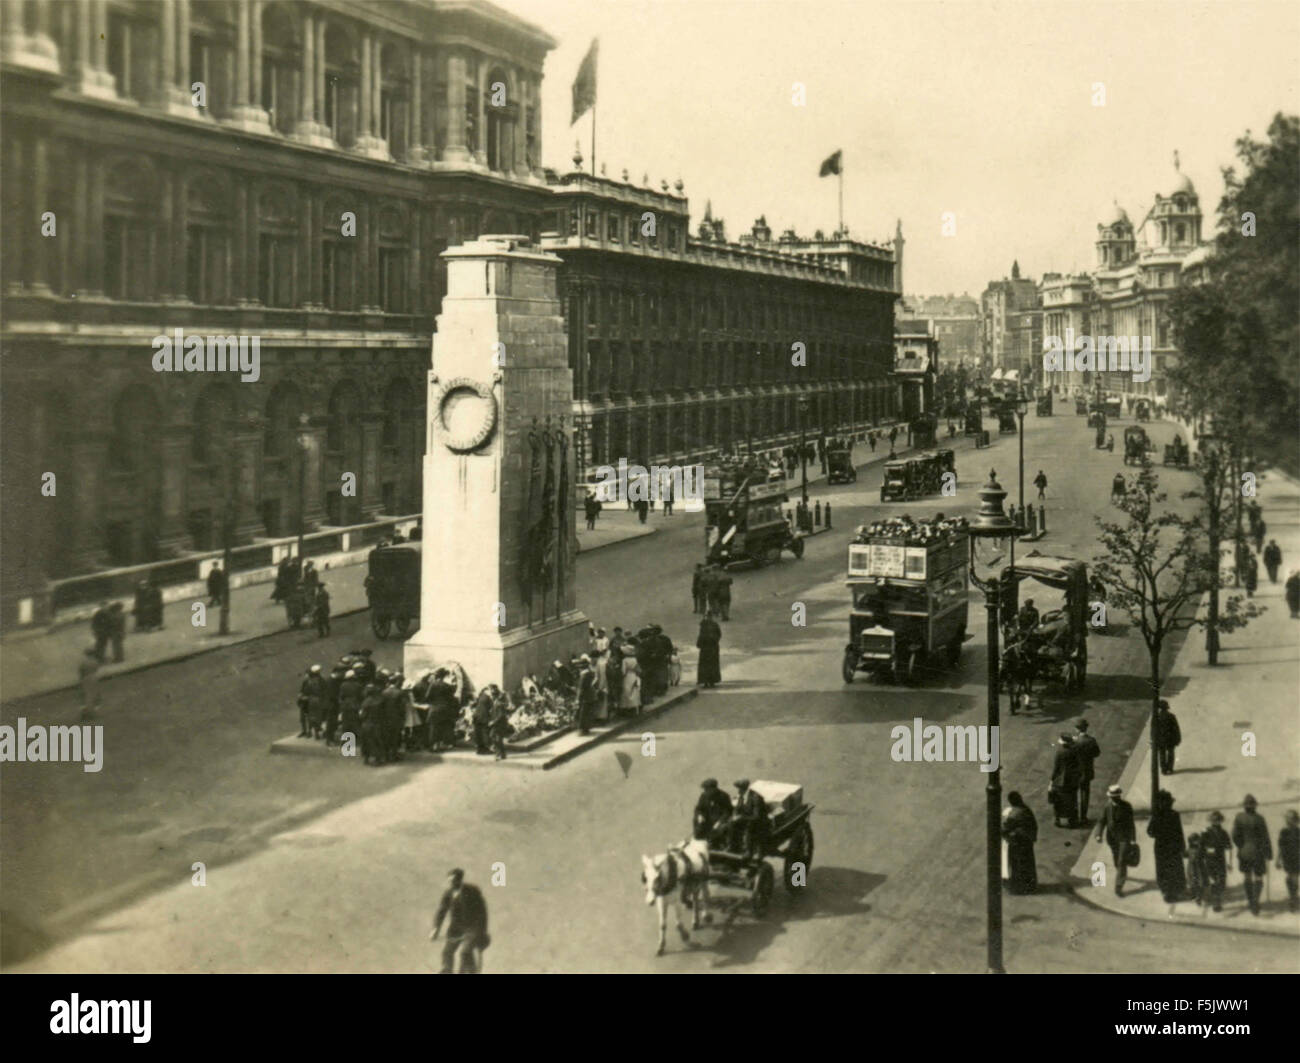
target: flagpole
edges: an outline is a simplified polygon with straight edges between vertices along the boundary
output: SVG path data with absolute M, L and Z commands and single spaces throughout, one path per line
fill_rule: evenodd
M 593 98 L 592 111 L 591 150 L 592 172 L 593 177 L 597 176 L 596 161 L 596 103 Z
M 843 233 L 843 170 L 844 168 L 842 156 L 841 157 L 838 172 L 839 215 L 839 230 L 836 237 L 841 237 Z

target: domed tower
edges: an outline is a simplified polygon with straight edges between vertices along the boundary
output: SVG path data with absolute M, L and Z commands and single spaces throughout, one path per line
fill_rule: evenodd
M 1149 241 L 1159 248 L 1175 253 L 1189 252 L 1199 246 L 1201 239 L 1202 214 L 1197 194 L 1191 181 L 1180 169 L 1178 153 L 1174 152 L 1175 178 L 1173 190 L 1167 197 L 1157 194 L 1148 223 L 1151 228 Z
M 1114 209 L 1107 221 L 1098 225 L 1098 238 L 1096 242 L 1098 268 L 1103 270 L 1118 268 L 1128 262 L 1135 255 L 1135 243 L 1134 228 L 1127 214 L 1118 203 L 1114 201 Z

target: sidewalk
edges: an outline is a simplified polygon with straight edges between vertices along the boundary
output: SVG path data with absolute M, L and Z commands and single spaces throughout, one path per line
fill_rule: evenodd
M 1287 572 L 1300 566 L 1300 484 L 1276 470 L 1260 475 L 1259 495 L 1269 538 L 1276 538 L 1284 559 L 1277 584 L 1270 584 L 1261 562 L 1260 583 L 1253 599 L 1267 610 L 1238 632 L 1223 636 L 1218 666 L 1207 666 L 1202 630 L 1191 630 L 1169 672 L 1187 682 L 1181 694 L 1169 700 L 1182 734 L 1173 774 L 1162 778 L 1162 786 L 1174 795 L 1186 835 L 1206 829 L 1209 811 L 1222 811 L 1228 833 L 1246 792 L 1255 795 L 1275 850 L 1286 809 L 1300 807 L 1298 756 L 1300 752 L 1300 621 L 1292 620 L 1282 592 Z M 1287 912 L 1284 874 L 1270 862 L 1261 916 L 1250 916 L 1235 859 L 1227 878 L 1223 912 L 1216 913 L 1189 900 L 1165 904 L 1155 884 L 1151 839 L 1146 835 L 1151 771 L 1148 724 L 1119 782 L 1136 813 L 1141 862 L 1128 879 L 1123 897 L 1114 896 L 1110 850 L 1090 833 L 1072 873 L 1079 898 L 1118 914 L 1155 922 L 1175 922 L 1224 929 L 1300 937 L 1300 915 Z M 1107 864 L 1107 886 L 1090 885 L 1095 861 Z M 1092 800 L 1098 810 L 1105 801 L 1104 790 L 1114 780 L 1097 778 Z M 1243 733 L 1255 735 L 1256 756 L 1243 755 Z
M 231 633 L 226 636 L 218 635 L 220 608 L 207 608 L 204 627 L 192 626 L 190 605 L 197 601 L 208 603 L 205 592 L 165 605 L 163 630 L 137 634 L 129 629 L 124 646 L 126 660 L 120 664 L 106 663 L 99 671 L 101 680 L 201 654 L 288 630 L 284 607 L 270 600 L 273 583 L 265 582 L 234 587 L 231 591 Z M 56 623 L 49 627 L 15 631 L 0 640 L 0 702 L 77 687 L 77 667 L 83 652 L 93 644 L 89 622 Z M 330 593 L 333 620 L 368 609 L 364 585 L 368 565 L 361 561 L 341 566 L 323 565 L 320 574 Z M 596 543 L 584 542 L 581 549 L 588 551 L 654 532 L 655 527 L 637 525 L 634 513 L 625 514 L 632 520 L 611 520 Z M 123 599 L 128 614 L 133 601 Z

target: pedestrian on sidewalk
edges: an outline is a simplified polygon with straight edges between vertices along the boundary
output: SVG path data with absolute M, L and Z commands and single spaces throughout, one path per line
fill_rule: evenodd
M 1003 885 L 1013 896 L 1036 893 L 1037 881 L 1034 847 L 1037 839 L 1037 820 L 1017 791 L 1008 793 L 1008 807 L 1003 810 L 1001 828 L 1003 843 Z
M 497 692 L 494 698 L 490 727 L 490 733 L 497 760 L 503 760 L 507 757 L 505 744 L 507 739 L 513 732 L 513 728 L 509 721 L 510 710 L 508 701 L 503 692 Z M 579 724 L 585 722 L 580 702 L 579 709 Z M 588 733 L 585 729 L 581 733 Z
M 577 708 L 576 725 L 580 735 L 590 735 L 590 724 L 595 714 L 598 697 L 598 682 L 592 659 L 586 654 L 578 659 L 581 667 L 577 692 Z M 502 745 L 500 755 L 504 760 L 504 749 Z
M 1063 733 L 1059 736 L 1057 747 L 1054 754 L 1052 774 L 1048 794 L 1053 810 L 1055 827 L 1062 827 L 1061 819 L 1065 819 L 1064 827 L 1075 828 L 1078 824 L 1077 802 L 1079 786 L 1079 769 L 1071 735 Z
M 731 593 L 732 579 L 727 573 L 725 568 L 719 568 L 715 578 L 717 607 L 720 612 L 722 621 L 729 621 L 729 616 L 731 605 Z
M 1256 811 L 1257 803 L 1253 795 L 1247 794 L 1243 800 L 1243 810 L 1235 817 L 1231 836 L 1238 852 L 1238 865 L 1243 875 L 1247 903 L 1252 914 L 1258 916 L 1260 909 L 1260 899 L 1269 860 L 1273 858 L 1273 853 L 1266 822 Z
M 599 503 L 596 498 L 595 493 L 589 491 L 584 500 L 584 511 L 586 522 L 586 527 L 589 531 L 595 529 L 595 524 L 599 511 Z
M 94 651 L 97 660 L 102 663 L 105 656 L 105 650 L 108 644 L 111 630 L 110 607 L 108 601 L 103 601 L 92 617 L 91 623 L 92 633 L 95 640 Z
M 1155 808 L 1148 824 L 1147 834 L 1152 837 L 1157 883 L 1165 903 L 1173 904 L 1185 898 L 1187 887 L 1184 864 L 1187 847 L 1179 813 L 1174 810 L 1174 797 L 1167 791 L 1162 790 L 1157 793 Z
M 1224 815 L 1215 809 L 1209 815 L 1209 825 L 1201 835 L 1201 846 L 1205 879 L 1204 900 L 1216 912 L 1221 911 L 1227 872 L 1231 866 L 1232 841 L 1222 826 Z
M 1040 469 L 1033 482 L 1034 486 L 1038 487 L 1038 499 L 1041 500 L 1045 499 L 1045 492 L 1048 481 L 1043 470 Z
M 705 606 L 704 584 L 705 580 L 705 567 L 703 563 L 697 563 L 692 578 L 693 613 L 698 615 L 704 612 Z
M 721 629 L 715 618 L 714 613 L 711 608 L 701 621 L 696 644 L 699 651 L 697 685 L 711 688 L 721 682 L 719 650 L 721 637 Z
M 1261 516 L 1252 528 L 1252 535 L 1257 553 L 1262 551 L 1264 538 L 1266 530 L 1266 523 Z
M 1160 771 L 1162 775 L 1174 774 L 1175 754 L 1176 748 L 1181 742 L 1181 732 L 1177 719 L 1169 709 L 1168 700 L 1161 699 L 1158 703 L 1156 716 L 1153 725 L 1155 742 Z
M 663 498 L 663 512 L 665 517 L 671 517 L 673 514 L 674 501 L 675 501 L 673 480 L 669 475 L 664 489 Z
M 649 503 L 643 499 L 635 502 L 635 507 L 639 522 L 644 525 L 646 523 L 649 510 Z
M 1248 549 L 1244 549 L 1242 581 L 1246 589 L 1248 598 L 1252 598 L 1258 584 L 1258 563 L 1254 554 Z
M 455 867 L 448 875 L 447 886 L 435 915 L 430 941 L 438 939 L 444 920 L 449 917 L 447 939 L 442 951 L 441 974 L 451 974 L 459 956 L 458 973 L 478 973 L 481 969 L 481 953 L 490 943 L 487 907 L 481 891 L 473 885 L 464 883 L 464 870 Z
M 1100 753 L 1099 745 L 1094 737 L 1088 734 L 1088 721 L 1080 717 L 1076 722 L 1076 732 L 1073 743 L 1079 774 L 1078 797 L 1078 814 L 1080 826 L 1088 826 L 1090 822 L 1088 815 L 1090 800 L 1090 790 L 1094 777 L 1094 764 Z
M 636 639 L 628 639 L 624 646 L 622 663 L 623 669 L 620 703 L 624 712 L 633 715 L 639 715 L 642 708 L 642 680 L 640 666 L 637 655 L 638 645 Z
M 485 755 L 491 752 L 489 745 L 490 729 L 492 715 L 493 701 L 490 691 L 485 688 L 477 697 L 472 716 L 473 733 L 476 755 Z
M 1108 803 L 1097 824 L 1096 841 L 1104 840 L 1110 849 L 1116 870 L 1115 893 L 1121 897 L 1123 886 L 1126 882 L 1129 863 L 1129 846 L 1137 846 L 1132 806 L 1122 798 L 1122 789 L 1117 783 L 1107 789 Z
M 124 641 L 126 633 L 126 615 L 122 602 L 114 602 L 110 608 L 109 617 L 109 631 L 114 663 L 120 663 L 124 661 Z
M 100 660 L 95 647 L 89 647 L 84 652 L 78 668 L 82 694 L 82 703 L 81 720 L 93 719 L 101 700 L 98 675 Z
M 1194 901 L 1199 909 L 1205 903 L 1207 895 L 1207 879 L 1205 863 L 1204 840 L 1202 833 L 1192 832 L 1186 839 L 1186 893 L 1187 899 Z
M 1285 872 L 1285 879 L 1288 892 L 1288 907 L 1291 912 L 1300 911 L 1300 814 L 1295 810 L 1288 810 L 1285 815 L 1286 826 L 1280 830 L 1278 837 L 1278 853 L 1277 868 Z
M 207 577 L 207 586 L 209 601 L 208 608 L 221 605 L 226 585 L 226 575 L 221 567 L 220 562 L 215 562 Z
M 1278 572 L 1283 559 L 1280 548 L 1274 539 L 1270 539 L 1268 546 L 1263 550 L 1262 558 L 1268 574 L 1270 582 L 1274 584 L 1278 582 Z
M 1284 587 L 1285 597 L 1289 608 L 1292 620 L 1300 618 L 1300 569 L 1290 571 Z

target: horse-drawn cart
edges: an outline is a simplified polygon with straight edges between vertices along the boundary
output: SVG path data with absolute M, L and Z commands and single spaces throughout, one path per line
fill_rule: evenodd
M 785 888 L 792 894 L 799 894 L 806 885 L 814 849 L 814 840 L 810 820 L 813 805 L 804 803 L 802 787 L 793 784 L 756 780 L 750 788 L 765 800 L 769 815 L 767 836 L 759 854 L 740 853 L 711 847 L 709 851 L 709 884 L 744 890 L 749 896 L 754 914 L 760 917 L 766 910 L 774 890 L 775 874 L 768 858 L 782 858 Z

